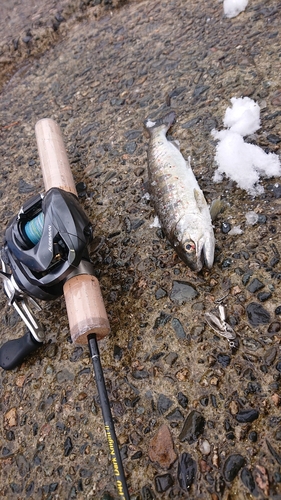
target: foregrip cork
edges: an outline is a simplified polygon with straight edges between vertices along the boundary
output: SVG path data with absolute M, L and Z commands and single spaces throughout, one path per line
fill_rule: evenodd
M 69 322 L 71 336 L 74 343 L 83 344 L 88 344 L 88 335 L 92 333 L 96 334 L 98 340 L 107 335 L 110 331 L 110 327 L 106 312 L 98 280 L 93 276 L 82 271 L 80 275 L 78 267 L 78 272 L 66 281 L 63 288 Z M 46 191 L 54 187 L 59 188 L 77 195 L 76 189 L 66 152 L 60 128 L 54 120 L 46 118 L 37 122 L 35 130 L 44 184 Z

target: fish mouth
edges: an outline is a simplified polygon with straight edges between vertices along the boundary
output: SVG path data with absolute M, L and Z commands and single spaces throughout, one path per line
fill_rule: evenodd
M 203 246 L 199 251 L 198 244 L 194 243 L 194 250 L 192 253 L 188 253 L 186 249 L 186 241 L 185 243 L 175 244 L 174 247 L 176 251 L 176 252 L 182 261 L 193 271 L 199 272 L 202 268 L 204 264 L 204 257 Z
M 183 252 L 181 256 L 182 260 L 187 264 L 190 269 L 196 272 L 200 272 L 204 266 L 210 269 L 213 264 L 213 258 L 211 254 L 209 246 L 207 245 L 205 241 L 200 240 L 195 242 L 194 249 L 194 254 L 189 256 L 185 250 L 184 250 L 184 246 L 180 249 L 184 251 Z

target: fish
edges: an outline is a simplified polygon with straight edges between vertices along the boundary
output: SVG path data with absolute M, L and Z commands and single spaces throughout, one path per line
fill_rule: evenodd
M 177 145 L 174 141 L 168 140 L 166 134 L 176 119 L 176 114 L 173 110 L 155 121 L 148 118 L 144 121 L 144 125 L 149 133 L 148 158 L 148 180 L 150 197 L 164 233 L 178 255 L 188 267 L 199 273 L 204 264 L 209 269 L 213 266 L 215 246 L 215 239 L 209 207 L 190 165 L 190 158 L 186 162 Z

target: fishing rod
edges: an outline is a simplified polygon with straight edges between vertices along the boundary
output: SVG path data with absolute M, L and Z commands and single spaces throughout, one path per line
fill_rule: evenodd
M 92 239 L 92 225 L 78 201 L 78 197 L 59 126 L 52 119 L 42 119 L 35 125 L 35 130 L 45 190 L 45 194 L 38 194 L 23 204 L 19 212 L 9 223 L 6 229 L 4 242 L 1 252 L 1 266 L 0 275 L 9 304 L 13 306 L 28 327 L 28 332 L 21 338 L 7 341 L 0 347 L 0 366 L 7 371 L 19 366 L 24 358 L 44 345 L 45 334 L 44 329 L 33 314 L 33 309 L 41 309 L 36 299 L 50 301 L 64 295 L 72 341 L 77 344 L 88 345 L 91 355 L 109 449 L 119 497 L 123 500 L 130 499 L 105 383 L 99 352 L 98 341 L 108 335 L 110 328 L 98 280 L 94 275 L 94 269 L 89 257 L 87 247 Z

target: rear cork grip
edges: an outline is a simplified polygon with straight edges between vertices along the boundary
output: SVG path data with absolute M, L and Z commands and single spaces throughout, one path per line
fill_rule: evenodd
M 69 278 L 65 283 L 63 288 L 69 322 L 71 336 L 74 343 L 81 344 L 88 344 L 87 336 L 92 333 L 96 334 L 98 340 L 106 336 L 110 331 L 110 327 L 106 312 L 98 280 L 94 276 L 87 274 L 81 274 Z M 35 130 L 36 136 L 45 189 L 47 191 L 55 186 L 78 196 L 64 145 L 62 135 L 59 127 L 56 122 L 51 119 L 43 119 L 36 123 Z
M 67 280 L 63 287 L 72 339 L 74 343 L 87 344 L 88 340 L 87 338 L 90 333 L 95 333 L 98 340 L 106 336 L 109 332 L 110 328 L 101 293 L 98 281 L 96 277 L 89 275 L 78 275 Z

